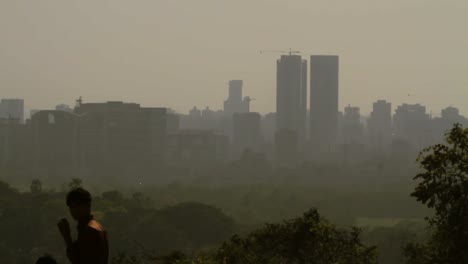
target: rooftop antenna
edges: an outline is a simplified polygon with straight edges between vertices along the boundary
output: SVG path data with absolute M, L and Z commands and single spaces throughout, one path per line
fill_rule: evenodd
M 288 49 L 290 50 L 259 50 L 260 54 L 267 53 L 286 53 L 290 55 L 294 54 L 298 54 L 302 53 L 299 51 L 295 51 L 290 48 Z

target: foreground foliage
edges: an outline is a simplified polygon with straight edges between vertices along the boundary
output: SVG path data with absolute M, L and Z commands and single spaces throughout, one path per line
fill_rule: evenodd
M 111 249 L 111 256 L 123 256 L 118 252 L 141 252 L 143 247 L 164 255 L 176 250 L 191 251 L 198 251 L 204 248 L 217 246 L 232 235 L 237 230 L 233 219 L 225 215 L 220 209 L 200 203 L 188 202 L 157 209 L 152 206 L 151 200 L 141 193 L 134 193 L 129 199 L 117 191 L 109 191 L 93 198 L 93 214 L 103 222 L 109 234 Z M 11 264 L 34 263 L 37 258 L 45 253 L 49 253 L 55 257 L 59 263 L 67 263 L 64 254 L 65 250 L 56 226 L 57 220 L 68 215 L 68 210 L 65 204 L 66 191 L 44 190 L 40 181 L 33 179 L 30 192 L 20 192 L 0 180 L 0 264 Z M 69 187 L 71 188 L 82 183 L 75 179 Z
M 438 264 L 461 263 L 468 263 L 468 128 L 463 128 L 458 124 L 446 135 L 446 145 L 439 144 L 422 151 L 419 160 L 422 170 L 414 179 L 422 180 L 412 194 L 418 201 L 435 210 L 435 215 L 427 220 L 433 230 L 433 235 L 426 244 L 411 244 L 405 250 L 411 264 L 417 264 L 434 263 Z
M 311 209 L 301 217 L 278 224 L 268 224 L 244 237 L 236 235 L 224 243 L 217 249 L 211 252 L 199 254 L 191 258 L 177 252 L 163 257 L 154 257 L 150 255 L 143 255 L 127 258 L 123 257 L 114 259 L 114 264 L 129 263 L 186 264 L 192 263 L 209 264 L 213 263 L 230 264 L 255 264 L 259 263 L 280 264 L 284 263 L 293 264 L 329 264 L 333 263 L 348 264 L 370 264 L 377 263 L 377 252 L 375 247 L 365 246 L 361 241 L 361 235 L 359 230 L 355 228 L 348 230 L 339 229 L 320 216 L 316 209 Z
M 347 230 L 341 230 L 321 217 L 315 208 L 307 212 L 301 217 L 279 224 L 269 224 L 262 228 L 253 232 L 244 238 L 235 236 L 229 241 L 224 243 L 220 248 L 216 254 L 216 259 L 219 263 L 238 264 L 271 263 L 273 264 L 278 263 L 340 263 L 344 264 L 359 263 L 376 263 L 376 249 L 373 247 L 367 247 L 361 242 L 359 229 L 354 228 Z

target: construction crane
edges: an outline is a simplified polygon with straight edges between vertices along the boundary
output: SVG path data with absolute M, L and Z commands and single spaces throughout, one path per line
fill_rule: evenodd
M 294 54 L 298 54 L 302 53 L 299 51 L 295 51 L 290 48 L 289 50 L 264 50 L 258 51 L 261 53 L 259 54 L 268 53 L 288 53 L 290 55 Z
M 255 98 L 251 98 L 250 96 L 246 96 L 243 98 L 242 107 L 244 112 L 250 112 L 250 105 L 251 101 L 253 101 L 257 99 Z
M 258 100 L 256 98 L 252 98 L 248 96 L 245 96 L 243 100 L 249 102 L 250 103 L 252 101 Z

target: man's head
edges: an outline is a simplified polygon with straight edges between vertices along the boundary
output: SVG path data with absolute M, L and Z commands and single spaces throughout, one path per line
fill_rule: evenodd
M 82 188 L 75 188 L 68 193 L 66 201 L 68 207 L 72 216 L 76 220 L 82 220 L 88 218 L 90 214 L 91 206 L 91 201 L 92 201 L 90 193 L 86 190 Z
M 52 256 L 46 255 L 44 256 L 39 258 L 36 262 L 36 264 L 57 264 L 56 260 L 51 257 Z

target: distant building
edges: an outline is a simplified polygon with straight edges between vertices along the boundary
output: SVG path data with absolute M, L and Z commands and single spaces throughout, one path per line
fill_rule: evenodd
M 261 124 L 261 117 L 259 113 L 252 113 L 235 113 L 233 116 L 233 135 L 232 146 L 234 158 L 236 159 L 240 157 L 244 151 L 249 151 L 256 152 L 260 150 L 263 140 L 262 139 L 260 122 Z
M 313 55 L 310 59 L 310 140 L 312 144 L 312 148 L 317 151 L 330 150 L 335 143 L 338 133 L 338 100 L 339 78 L 339 57 L 332 55 Z
M 188 115 L 180 115 L 180 129 L 185 130 L 211 130 L 215 131 L 219 133 L 225 133 L 231 130 L 226 127 L 228 123 L 222 110 L 211 110 L 208 106 L 204 109 L 200 111 L 197 107 L 193 107 L 190 111 Z
M 416 151 L 419 151 L 435 142 L 432 137 L 431 124 L 431 117 L 426 112 L 426 107 L 419 104 L 404 104 L 399 106 L 398 106 L 393 117 L 393 131 L 396 138 L 401 141 L 407 141 L 412 148 Z
M 226 132 L 223 121 L 224 116 L 224 112 L 220 110 L 212 110 L 208 107 L 206 107 L 201 113 L 200 129 L 218 131 L 216 132 L 222 133 Z
M 98 172 L 108 175 L 140 175 L 149 174 L 153 168 L 164 162 L 167 120 L 165 108 L 142 108 L 138 104 L 118 102 L 96 103 L 84 103 L 80 102 L 72 113 L 61 110 L 46 110 L 35 113 L 28 124 L 30 127 L 32 144 L 32 169 L 39 175 L 66 175 L 78 177 L 91 176 Z
M 112 114 L 117 115 L 117 113 L 129 112 L 133 111 L 137 111 L 141 109 L 140 105 L 136 103 L 126 103 L 119 101 L 111 101 L 103 103 L 81 103 L 76 106 L 73 113 L 80 115 L 91 112 L 96 112 L 106 114 Z
M 64 104 L 60 104 L 56 106 L 55 109 L 55 110 L 60 111 L 68 112 L 72 113 L 73 111 L 73 109 L 68 105 Z
M 447 120 L 452 120 L 456 122 L 460 117 L 459 111 L 458 108 L 452 107 L 448 107 L 444 109 L 442 109 L 441 113 L 441 117 Z
M 30 122 L 32 133 L 32 168 L 36 174 L 43 176 L 54 173 L 66 175 L 73 175 L 72 172 L 77 170 L 78 166 L 78 143 L 77 130 L 78 116 L 72 113 L 50 110 L 36 112 Z
M 176 113 L 167 113 L 167 124 L 166 126 L 168 135 L 169 134 L 173 134 L 178 132 L 180 128 L 180 115 Z
M 212 119 L 214 118 L 216 114 L 215 115 L 215 111 L 211 110 L 208 106 L 203 110 L 201 112 L 201 116 L 206 119 Z
M 243 112 L 242 101 L 243 97 L 242 96 L 243 81 L 241 80 L 233 80 L 229 81 L 229 93 L 228 98 L 224 103 L 224 110 L 225 114 L 231 116 L 235 113 L 239 113 Z
M 250 112 L 250 103 L 252 100 L 256 100 L 248 96 L 246 96 L 243 98 L 242 105 L 242 109 L 241 113 L 246 113 Z
M 445 135 L 454 125 L 454 124 L 458 123 L 464 126 L 468 125 L 467 119 L 460 115 L 458 108 L 452 107 L 447 107 L 441 111 L 441 117 L 436 117 L 432 119 L 432 124 L 431 128 L 433 133 L 433 137 L 436 143 L 441 143 L 444 141 Z
M 168 135 L 167 142 L 166 161 L 170 164 L 186 164 L 194 166 L 206 165 L 215 162 L 221 162 L 226 160 L 228 156 L 228 138 L 221 134 L 206 130 L 181 130 L 176 133 Z
M 201 118 L 201 112 L 195 105 L 189 112 L 189 116 L 193 118 Z
M 165 146 L 167 131 L 167 115 L 166 108 L 145 108 L 133 103 L 113 102 L 105 103 L 91 103 L 81 104 L 74 109 L 75 113 L 80 116 L 77 131 L 80 147 L 79 151 L 80 163 L 80 168 L 94 168 L 104 165 L 118 169 L 123 169 L 136 171 L 143 168 L 149 169 L 163 162 L 165 154 Z M 126 171 L 120 170 L 121 173 Z
M 300 55 L 282 55 L 280 59 L 277 62 L 277 79 L 276 102 L 276 133 L 280 132 L 283 130 L 292 130 L 297 134 L 299 142 L 305 142 L 306 126 L 307 96 L 307 61 L 302 59 Z
M 345 109 L 343 118 L 342 131 L 342 136 L 345 144 L 363 144 L 364 135 L 363 126 L 360 121 L 361 117 L 360 112 L 360 107 L 353 107 L 349 105 Z
M 31 155 L 32 151 L 31 130 L 29 126 L 20 123 L 20 119 L 4 118 L 0 118 L 0 167 L 17 168 L 24 168 L 31 165 Z
M 31 109 L 30 112 L 30 118 L 31 118 L 37 113 L 42 110 L 36 109 Z
M 379 100 L 373 104 L 373 109 L 370 116 L 368 120 L 369 142 L 371 149 L 375 151 L 383 151 L 389 148 L 391 143 L 392 131 L 392 122 L 391 103 L 387 102 L 384 100 Z
M 243 97 L 243 80 L 230 80 L 229 83 L 229 88 L 228 99 L 224 103 L 224 113 L 227 117 L 231 117 L 235 113 L 245 113 L 250 111 L 250 102 L 251 100 L 249 96 Z
M 264 138 L 267 142 L 274 142 L 276 127 L 276 113 L 269 113 L 265 115 L 264 115 L 261 122 L 262 132 L 262 134 Z
M 351 163 L 355 163 L 361 161 L 364 155 L 364 128 L 361 122 L 360 108 L 348 105 L 344 110 L 344 113 L 341 119 L 341 137 L 342 141 L 340 147 L 343 152 L 343 162 L 346 164 Z
M 24 123 L 24 100 L 22 99 L 2 99 L 0 102 L 0 117 L 7 118 L 11 118 L 20 120 L 21 123 Z

